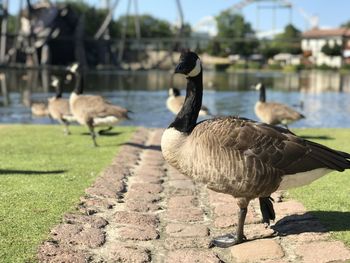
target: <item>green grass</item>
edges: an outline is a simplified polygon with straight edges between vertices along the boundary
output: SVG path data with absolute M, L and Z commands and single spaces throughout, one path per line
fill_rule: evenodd
M 289 191 L 290 197 L 294 198 L 302 202 L 309 211 L 310 211 L 330 230 L 333 237 L 344 242 L 350 247 L 350 170 L 343 172 L 333 172 L 310 184 L 310 185 L 294 189 Z M 335 149 L 350 152 L 350 129 L 298 129 L 294 131 L 299 135 L 315 136 L 324 136 L 324 139 L 311 139 L 314 141 Z
M 114 136 L 102 136 L 97 138 L 100 147 L 96 148 L 92 147 L 92 141 L 89 135 L 81 135 L 88 129 L 75 126 L 71 128 L 72 136 L 64 136 L 60 126 L 10 125 L 0 125 L 0 154 L 1 158 L 0 165 L 0 262 L 34 262 L 37 247 L 40 242 L 47 237 L 51 227 L 59 222 L 64 212 L 68 211 L 74 207 L 84 193 L 84 189 L 91 185 L 101 170 L 109 164 L 116 153 L 120 144 L 127 141 L 134 130 L 130 127 L 119 127 L 112 130 L 121 134 Z

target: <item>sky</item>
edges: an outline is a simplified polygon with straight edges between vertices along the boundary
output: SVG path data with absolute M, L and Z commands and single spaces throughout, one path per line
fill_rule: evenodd
M 309 25 L 301 14 L 301 9 L 309 16 L 318 16 L 319 20 L 319 26 L 328 28 L 337 27 L 342 23 L 350 20 L 350 0 L 286 0 L 293 4 L 292 15 L 292 23 L 299 29 L 303 31 L 307 30 Z M 265 1 L 265 3 L 247 5 L 241 12 L 247 21 L 251 23 L 254 29 L 260 31 L 269 31 L 283 29 L 290 21 L 290 13 L 287 9 L 283 8 L 276 9 L 275 16 L 273 9 L 265 7 L 271 7 L 274 5 L 272 1 Z M 222 11 L 242 1 L 240 0 L 181 0 L 185 22 L 190 23 L 192 27 L 197 25 L 199 21 L 206 17 L 213 17 L 217 15 Z M 138 2 L 138 9 L 140 14 L 147 13 L 159 18 L 167 20 L 172 23 L 178 22 L 178 14 L 175 0 L 131 0 Z M 115 18 L 126 13 L 128 0 L 120 0 L 114 14 Z M 20 0 L 9 0 L 10 13 L 16 13 Z M 86 0 L 84 1 L 96 6 L 103 6 L 104 0 Z M 132 6 L 132 11 L 134 10 L 134 6 Z M 109 1 L 114 2 L 114 0 Z

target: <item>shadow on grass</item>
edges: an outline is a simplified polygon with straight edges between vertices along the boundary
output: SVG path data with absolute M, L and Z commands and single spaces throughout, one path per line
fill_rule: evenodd
M 272 228 L 276 231 L 281 235 L 291 235 L 310 232 L 322 233 L 330 231 L 350 231 L 350 212 L 330 211 L 311 211 L 301 215 L 293 215 L 287 216 L 278 221 Z
M 121 132 L 107 132 L 103 133 L 96 133 L 98 137 L 99 136 L 117 136 L 123 133 Z M 81 135 L 90 136 L 92 135 L 88 132 L 84 132 L 82 133 L 81 134 Z
M 161 149 L 160 145 L 149 145 L 149 146 L 141 144 L 135 143 L 134 143 L 126 142 L 128 143 L 120 144 L 121 146 L 124 145 L 128 145 L 134 147 L 140 148 L 146 150 L 162 151 L 161 150 Z
M 307 140 L 334 140 L 334 138 L 327 135 L 300 135 L 302 136 L 298 136 L 300 137 Z
M 61 174 L 67 172 L 67 170 L 56 170 L 46 171 L 28 170 L 14 170 L 0 169 L 0 175 L 11 174 L 22 174 L 26 175 L 41 174 Z

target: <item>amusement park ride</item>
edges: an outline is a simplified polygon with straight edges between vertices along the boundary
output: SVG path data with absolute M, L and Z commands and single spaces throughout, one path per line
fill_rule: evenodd
M 8 10 L 9 0 L 0 0 L 1 33 L 0 42 L 0 65 L 6 65 L 17 63 L 23 63 L 29 66 L 37 66 L 49 64 L 58 65 L 65 65 L 73 61 L 78 61 L 83 65 L 111 64 L 117 66 L 123 62 L 126 46 L 131 40 L 127 39 L 126 31 L 128 19 L 125 19 L 121 29 L 121 39 L 114 39 L 114 52 L 112 52 L 111 43 L 108 27 L 117 8 L 122 0 L 103 0 L 103 8 L 109 10 L 104 20 L 94 35 L 93 41 L 86 41 L 84 34 L 84 16 L 76 14 L 68 5 L 51 4 L 49 0 L 37 1 L 33 3 L 29 0 L 20 0 L 19 6 L 18 17 L 16 24 L 16 34 L 11 36 L 7 33 Z M 256 21 L 255 30 L 258 36 L 266 36 L 266 32 L 260 32 L 260 14 L 262 9 L 272 9 L 272 29 L 270 33 L 276 33 L 276 12 L 281 9 L 289 10 L 289 22 L 292 23 L 292 11 L 296 9 L 303 16 L 307 23 L 307 28 L 316 27 L 318 23 L 318 17 L 310 15 L 301 8 L 296 6 L 290 0 L 242 0 L 228 8 L 233 12 L 241 12 L 246 6 L 256 4 Z M 172 42 L 172 48 L 155 62 L 153 67 L 158 67 L 167 57 L 172 58 L 173 51 L 182 47 L 182 43 L 180 40 L 183 36 L 184 16 L 180 0 L 175 0 L 178 16 L 178 30 Z M 133 46 L 141 47 L 141 35 L 138 6 L 138 0 L 127 0 L 127 9 L 124 15 L 129 16 L 134 8 L 133 13 L 135 32 Z M 207 17 L 194 27 L 194 31 L 202 28 L 215 27 L 215 20 Z M 91 50 L 98 50 L 92 55 Z

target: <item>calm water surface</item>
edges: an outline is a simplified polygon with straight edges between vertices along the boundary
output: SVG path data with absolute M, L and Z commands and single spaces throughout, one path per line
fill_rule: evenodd
M 267 100 L 285 103 L 291 106 L 304 102 L 304 109 L 295 108 L 304 114 L 307 118 L 291 125 L 294 127 L 350 127 L 350 75 L 343 75 L 333 72 L 315 71 L 311 72 L 291 73 L 269 72 L 227 73 L 204 71 L 204 84 L 205 88 L 203 102 L 211 111 L 215 115 L 238 115 L 253 119 L 257 118 L 254 113 L 254 105 L 258 97 L 258 92 L 252 89 L 252 85 L 262 80 L 267 88 Z M 132 120 L 123 122 L 123 125 L 140 125 L 150 127 L 166 127 L 175 117 L 166 109 L 167 90 L 169 86 L 171 73 L 167 71 L 121 72 L 104 72 L 86 72 L 86 84 L 85 93 L 94 94 L 101 94 L 113 102 L 133 111 Z M 49 97 L 54 95 L 54 91 L 48 85 L 51 73 L 62 77 L 62 72 L 56 71 L 43 71 L 5 70 L 6 88 L 2 84 L 0 102 L 0 123 L 23 123 L 46 124 L 52 123 L 51 119 L 44 117 L 32 117 L 29 105 L 33 102 L 44 101 Z M 181 88 L 183 93 L 186 82 L 182 76 L 175 76 L 175 86 Z M 64 97 L 68 97 L 72 87 L 64 86 L 65 93 Z

